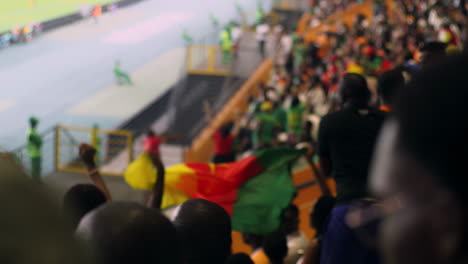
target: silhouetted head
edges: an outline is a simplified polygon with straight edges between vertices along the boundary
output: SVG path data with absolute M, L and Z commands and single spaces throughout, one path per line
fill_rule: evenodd
M 95 253 L 100 264 L 135 264 L 172 263 L 176 264 L 180 263 L 180 248 L 179 241 L 175 229 L 171 223 L 159 210 L 147 208 L 137 203 L 127 202 L 115 202 L 100 207 L 86 215 L 81 221 L 77 230 L 77 235 L 86 242 L 90 250 Z
M 441 42 L 433 41 L 434 42 L 429 42 L 424 44 L 422 48 L 420 49 L 421 55 L 421 64 L 426 67 L 427 66 L 432 64 L 436 64 L 442 60 L 446 55 L 446 52 L 447 44 Z
M 344 76 L 340 83 L 339 90 L 343 106 L 349 105 L 359 107 L 367 107 L 371 96 L 366 79 L 361 75 L 353 73 L 349 73 Z
M 39 123 L 39 119 L 33 116 L 34 117 L 30 117 L 29 119 L 29 123 L 31 128 L 36 128 Z
M 0 211 L 4 213 L 0 219 L 0 263 L 11 264 L 58 264 L 69 263 L 73 264 L 94 263 L 84 258 L 82 250 L 73 236 L 72 228 L 67 227 L 60 209 L 49 196 L 51 192 L 41 185 L 31 181 L 22 168 L 19 167 L 12 156 L 0 155 L 0 200 Z
M 279 231 L 266 235 L 263 244 L 263 250 L 270 260 L 270 264 L 282 264 L 288 253 L 288 249 L 286 237 L 283 232 Z
M 333 208 L 334 208 L 336 199 L 333 196 L 326 195 L 319 198 L 316 202 L 310 213 L 310 226 L 317 231 L 317 236 L 323 235 L 328 218 L 330 215 Z
M 230 121 L 231 122 L 228 122 L 221 127 L 220 130 L 222 137 L 226 137 L 230 135 L 232 130 L 234 126 L 234 122 Z
M 293 204 L 291 204 L 286 208 L 284 209 L 281 215 L 281 220 L 282 230 L 288 235 L 294 233 L 298 231 L 299 223 L 299 210 L 297 206 Z
M 468 76 L 466 72 L 468 65 L 467 54 L 444 60 L 441 64 L 428 67 L 414 77 L 410 83 L 402 90 L 396 102 L 394 119 L 388 120 L 382 131 L 378 146 L 370 185 L 376 194 L 389 203 L 383 223 L 381 242 L 387 263 L 411 264 L 428 263 L 440 264 L 451 263 L 468 263 L 468 229 L 466 224 L 468 220 L 468 199 L 466 169 L 466 157 L 468 157 L 468 123 L 465 119 L 468 115 Z
M 182 255 L 184 264 L 215 264 L 224 263 L 231 252 L 231 225 L 230 218 L 226 211 L 218 205 L 209 201 L 201 199 L 193 199 L 185 202 L 176 210 L 173 222 L 177 230 L 182 242 Z
M 295 107 L 299 105 L 300 103 L 299 97 L 298 96 L 294 96 L 292 99 L 291 103 L 291 107 Z
M 237 253 L 239 254 L 234 254 L 228 257 L 226 264 L 254 264 L 254 263 L 251 258 L 247 254 L 243 253 Z
M 404 77 L 402 71 L 399 69 L 393 69 L 395 70 L 388 71 L 384 73 L 379 77 L 378 84 L 378 89 L 379 95 L 384 105 L 393 106 L 394 99 L 399 89 L 403 87 L 405 83 Z
M 71 216 L 72 225 L 73 229 L 77 227 L 82 217 L 91 211 L 104 204 L 107 200 L 105 196 L 95 185 L 89 184 L 79 184 L 74 186 L 68 190 L 64 197 L 64 204 L 63 202 L 64 211 Z
M 146 134 L 147 137 L 155 137 L 156 135 L 154 131 L 152 129 L 148 129 L 147 133 Z

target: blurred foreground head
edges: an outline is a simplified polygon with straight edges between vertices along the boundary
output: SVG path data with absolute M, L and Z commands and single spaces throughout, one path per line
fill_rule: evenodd
M 232 255 L 227 259 L 226 264 L 254 264 L 254 263 L 248 255 L 244 253 L 238 253 Z
M 91 211 L 104 204 L 107 200 L 103 192 L 98 189 L 95 185 L 89 184 L 79 184 L 74 186 L 68 190 L 64 197 L 64 201 L 63 206 L 66 213 L 70 214 L 72 227 L 75 228 L 77 227 L 82 217 Z
M 201 199 L 193 199 L 185 202 L 176 210 L 173 222 L 177 230 L 182 242 L 182 253 L 184 260 L 184 264 L 215 264 L 224 263 L 231 252 L 231 227 L 230 218 L 226 211 L 218 205 L 209 201 Z
M 438 65 L 430 66 L 414 78 L 412 82 L 402 90 L 396 105 L 395 118 L 387 123 L 382 133 L 372 174 L 372 189 L 386 200 L 386 217 L 383 224 L 381 240 L 387 263 L 410 264 L 427 263 L 467 263 L 468 249 L 468 190 L 466 161 L 468 156 L 468 88 L 468 75 L 465 71 L 468 67 L 468 57 L 464 55 L 447 59 Z
M 145 207 L 137 203 L 129 202 L 115 202 L 100 207 L 87 214 L 80 223 L 77 230 L 77 234 L 95 254 L 100 264 L 176 264 L 180 263 L 180 254 L 179 241 L 175 229 L 169 220 L 158 210 Z
M 39 264 L 88 263 L 93 263 L 82 256 L 82 252 L 74 238 L 71 228 L 65 227 L 63 216 L 59 207 L 48 199 L 48 192 L 43 186 L 31 181 L 10 157 L 0 155 L 0 208 L 2 215 L 0 219 L 0 264 L 28 264 L 32 263 Z

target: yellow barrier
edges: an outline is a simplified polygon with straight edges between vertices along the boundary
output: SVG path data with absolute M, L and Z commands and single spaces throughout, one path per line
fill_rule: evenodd
M 234 58 L 232 52 L 231 52 L 230 56 L 231 58 L 227 60 L 223 58 L 223 52 L 220 46 L 200 45 L 189 45 L 187 53 L 187 71 L 189 74 L 204 75 L 226 76 L 231 73 L 231 62 Z
M 92 145 L 97 148 L 96 162 L 99 167 L 103 175 L 114 176 L 122 176 L 125 169 L 133 159 L 133 136 L 131 132 L 123 130 L 109 130 L 93 128 L 66 126 L 57 126 L 55 136 L 55 167 L 57 171 L 79 173 L 86 173 L 86 169 L 79 157 L 79 143 L 87 143 Z
M 233 119 L 236 112 L 244 112 L 248 109 L 248 104 L 247 100 L 250 95 L 255 95 L 259 92 L 258 90 L 259 84 L 267 80 L 273 67 L 273 61 L 270 59 L 266 59 L 259 67 L 256 71 L 245 83 L 235 95 L 230 100 L 212 122 L 209 126 L 205 128 L 193 142 L 189 150 L 185 154 L 185 162 L 209 162 L 213 153 L 213 146 L 212 137 L 213 133 L 229 120 Z

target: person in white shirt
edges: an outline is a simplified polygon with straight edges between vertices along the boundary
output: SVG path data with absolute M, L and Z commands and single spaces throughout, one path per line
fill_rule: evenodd
M 290 55 L 292 51 L 293 45 L 293 40 L 291 34 L 288 33 L 290 32 L 284 31 L 280 40 L 280 47 L 278 59 L 278 64 L 281 65 L 285 65 L 287 61 L 287 60 Z
M 259 50 L 262 57 L 264 58 L 266 55 L 265 49 L 266 43 L 267 38 L 270 31 L 270 26 L 264 21 L 262 21 L 256 28 L 256 36 L 259 46 Z

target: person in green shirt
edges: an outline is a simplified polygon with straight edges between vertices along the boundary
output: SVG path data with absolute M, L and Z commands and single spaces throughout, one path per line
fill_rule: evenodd
M 276 121 L 278 124 L 281 131 L 286 131 L 287 127 L 287 113 L 281 105 L 279 102 L 275 103 L 275 109 L 273 113 L 274 116 Z
M 256 128 L 253 132 L 253 142 L 256 149 L 266 148 L 275 145 L 276 138 L 275 137 L 275 129 L 279 126 L 273 114 L 273 105 L 269 102 L 264 102 L 261 106 L 261 112 L 255 115 L 255 120 L 257 124 Z
M 129 75 L 130 74 L 125 73 L 121 68 L 121 65 L 119 60 L 117 60 L 114 65 L 114 74 L 117 80 L 117 83 L 120 85 L 133 85 L 133 83 Z
M 298 143 L 303 133 L 303 118 L 306 107 L 300 103 L 299 97 L 295 96 L 292 100 L 291 105 L 287 112 L 288 133 L 290 137 L 291 143 L 295 144 Z
M 32 116 L 29 120 L 30 127 L 27 133 L 27 146 L 28 154 L 31 160 L 31 177 L 36 181 L 40 181 L 41 174 L 41 170 L 42 156 L 41 150 L 43 142 L 41 135 L 37 131 L 36 129 L 39 123 L 38 119 Z
M 306 56 L 307 48 L 302 38 L 299 38 L 295 43 L 293 49 L 293 53 L 294 71 L 295 75 L 299 75 L 300 73 L 301 66 L 304 64 Z

